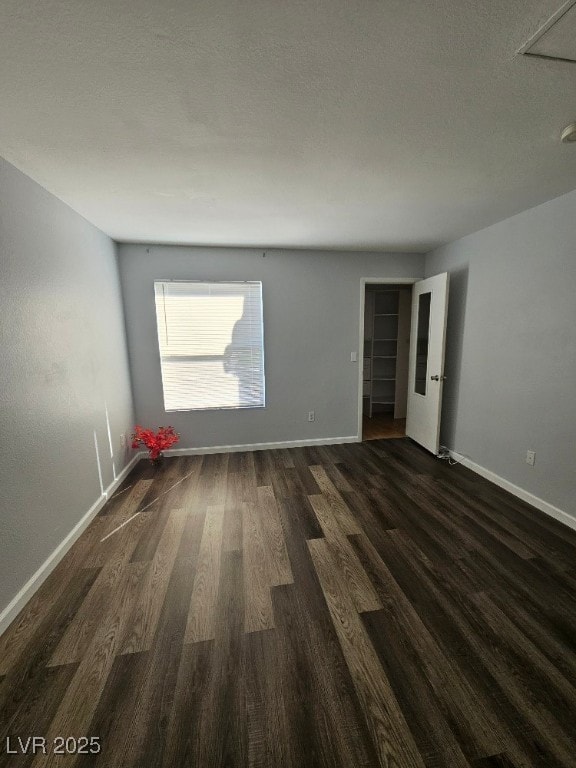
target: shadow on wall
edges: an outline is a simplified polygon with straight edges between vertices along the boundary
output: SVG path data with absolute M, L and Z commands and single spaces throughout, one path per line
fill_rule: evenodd
M 238 384 L 238 393 L 235 407 L 253 407 L 260 404 L 261 395 L 257 380 L 253 375 L 254 368 L 260 368 L 260 361 L 254 358 L 254 347 L 257 342 L 253 337 L 255 331 L 250 310 L 247 306 L 248 302 L 244 299 L 242 315 L 236 322 L 232 330 L 230 343 L 225 349 L 223 357 L 223 369 L 226 374 L 236 377 Z
M 450 279 L 446 345 L 445 373 L 447 377 L 443 392 L 441 428 L 441 443 L 453 449 L 457 448 L 454 443 L 458 411 L 458 399 L 462 368 L 463 344 L 467 296 L 469 267 L 465 266 L 450 272 Z

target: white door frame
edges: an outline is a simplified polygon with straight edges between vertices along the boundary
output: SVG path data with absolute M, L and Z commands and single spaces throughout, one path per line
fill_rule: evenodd
M 363 376 L 364 324 L 365 302 L 365 290 L 367 284 L 398 285 L 411 285 L 425 278 L 422 277 L 400 278 L 384 278 L 380 277 L 370 278 L 360 278 L 360 305 L 359 328 L 358 365 L 358 428 L 357 441 L 362 442 L 363 391 Z

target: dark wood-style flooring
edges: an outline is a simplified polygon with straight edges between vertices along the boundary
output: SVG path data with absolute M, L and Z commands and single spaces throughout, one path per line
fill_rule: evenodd
M 576 534 L 460 466 L 448 466 L 404 439 L 338 446 L 173 458 L 156 470 L 143 460 L 0 640 L 0 766 L 198 767 L 327 768 L 565 768 L 576 766 Z M 54 737 L 98 737 L 103 748 L 99 754 L 58 757 L 51 752 Z M 6 737 L 46 736 L 48 755 L 6 755 Z M 141 509 L 141 513 L 107 539 L 100 541 Z

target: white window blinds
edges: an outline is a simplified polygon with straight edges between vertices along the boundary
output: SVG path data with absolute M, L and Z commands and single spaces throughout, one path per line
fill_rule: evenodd
M 263 407 L 265 403 L 262 302 L 262 282 L 208 282 L 159 281 L 154 283 L 157 323 L 165 407 L 166 411 L 207 409 Z

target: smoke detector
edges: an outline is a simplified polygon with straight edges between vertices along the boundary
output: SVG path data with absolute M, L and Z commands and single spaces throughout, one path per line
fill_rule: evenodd
M 565 127 L 562 132 L 561 137 L 561 141 L 565 143 L 569 143 L 576 142 L 576 122 L 574 122 Z

